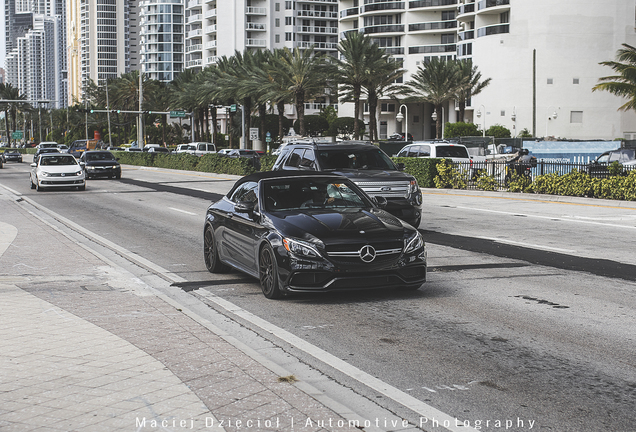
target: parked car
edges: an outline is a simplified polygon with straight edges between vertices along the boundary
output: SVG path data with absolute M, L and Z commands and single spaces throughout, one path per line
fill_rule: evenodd
M 165 147 L 151 147 L 147 148 L 144 148 L 144 152 L 152 153 L 156 153 L 169 154 L 171 153 L 170 149 L 169 149 Z
M 223 148 L 225 149 L 219 149 L 217 152 L 217 154 L 222 155 L 226 155 L 232 151 L 234 149 L 227 148 Z
M 216 148 L 215 144 L 211 143 L 203 142 L 193 142 L 189 144 L 196 146 L 195 147 L 194 154 L 198 156 L 201 156 L 205 154 L 212 154 L 216 153 Z
M 174 153 L 180 154 L 183 153 L 194 154 L 196 149 L 196 147 L 192 144 L 181 144 L 179 145 L 178 145 Z
M 249 175 L 237 181 L 228 194 L 208 208 L 204 225 L 204 258 L 207 269 L 215 273 L 234 268 L 259 279 L 264 297 L 275 299 L 292 292 L 324 292 L 334 290 L 373 289 L 419 289 L 426 279 L 426 249 L 422 236 L 416 229 L 382 209 L 386 203 L 385 199 L 373 200 L 349 179 L 333 174 L 293 171 L 267 171 Z
M 421 210 L 422 198 L 421 191 L 416 180 L 412 175 L 405 173 L 403 164 L 396 165 L 381 149 L 371 143 L 359 141 L 348 141 L 340 143 L 315 143 L 303 141 L 294 143 L 290 143 L 284 148 L 274 164 L 273 170 L 311 171 L 332 172 L 349 178 L 368 194 L 372 197 L 384 197 L 388 202 L 385 210 L 418 228 L 422 214 Z
M 75 187 L 79 190 L 85 190 L 86 184 L 85 175 L 84 171 L 76 159 L 70 154 L 57 153 L 45 153 L 41 154 L 37 161 L 31 164 L 30 183 L 31 189 L 36 189 L 40 192 L 43 188 L 60 187 Z
M 112 153 L 104 150 L 99 150 L 97 151 L 88 151 L 83 153 L 79 160 L 85 171 L 87 179 L 98 177 L 121 178 L 121 166 Z
M 21 153 L 16 149 L 8 149 L 4 151 L 3 156 L 3 161 L 6 162 L 10 161 L 17 162 L 23 162 L 23 157 Z
M 454 144 L 447 141 L 419 141 L 405 146 L 398 152 L 397 157 L 441 158 L 447 158 L 459 163 L 466 163 L 470 164 L 471 158 L 466 146 L 459 144 Z
M 630 167 L 631 166 L 636 166 L 636 150 L 628 148 L 620 148 L 615 150 L 605 152 L 598 156 L 591 162 L 587 165 L 587 173 L 593 177 L 607 177 L 610 175 L 609 171 L 609 167 L 612 163 L 617 162 L 624 166 Z
M 98 140 L 92 139 L 86 140 L 85 138 L 80 140 L 76 140 L 71 143 L 67 152 L 77 158 L 79 158 L 83 152 L 97 149 L 98 144 Z
M 63 144 L 58 144 L 57 147 L 61 154 L 62 153 L 67 153 L 69 148 L 67 145 Z

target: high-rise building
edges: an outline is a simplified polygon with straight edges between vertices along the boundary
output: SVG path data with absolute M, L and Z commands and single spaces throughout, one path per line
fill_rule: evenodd
M 7 53 L 5 61 L 7 81 L 25 93 L 28 100 L 49 100 L 48 108 L 61 108 L 67 105 L 68 97 L 66 57 L 65 4 L 64 0 L 30 1 L 7 0 L 5 4 Z
M 131 71 L 131 52 L 135 47 L 131 40 L 130 20 L 131 16 L 131 2 L 124 0 L 69 0 L 68 16 L 69 40 L 68 46 L 70 91 L 71 99 L 75 102 L 80 102 L 84 100 L 83 93 L 90 81 L 102 86 L 109 78 L 116 78 Z
M 470 100 L 464 119 L 486 129 L 495 124 L 504 125 L 515 135 L 525 128 L 536 136 L 551 136 L 574 139 L 591 139 L 636 138 L 636 119 L 632 112 L 618 112 L 617 108 L 625 102 L 606 92 L 591 92 L 600 77 L 614 74 L 612 70 L 598 64 L 603 61 L 613 60 L 622 43 L 636 44 L 635 18 L 636 4 L 633 0 L 608 0 L 601 2 L 578 0 L 477 0 L 416 0 L 412 1 L 340 0 L 340 32 L 358 31 L 369 35 L 405 66 L 405 82 L 432 57 L 470 59 L 485 78 L 492 78 L 491 85 Z M 406 117 L 409 132 L 417 139 L 435 138 L 432 104 L 407 104 Z M 398 108 L 394 102 L 386 100 L 378 114 L 381 139 L 402 128 L 395 118 Z M 452 101 L 441 113 L 445 121 L 455 122 L 459 112 Z M 353 106 L 341 106 L 340 115 L 353 115 Z
M 184 21 L 185 9 L 182 0 L 141 0 L 139 4 L 139 27 L 141 70 L 152 79 L 165 82 L 173 81 L 178 73 L 184 70 L 185 25 Z

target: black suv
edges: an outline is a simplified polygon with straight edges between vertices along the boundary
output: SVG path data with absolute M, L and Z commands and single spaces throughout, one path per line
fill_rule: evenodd
M 290 143 L 286 146 L 278 157 L 272 169 L 277 170 L 318 171 L 335 173 L 349 178 L 370 196 L 375 198 L 384 197 L 387 201 L 385 210 L 417 228 L 421 220 L 421 210 L 422 198 L 421 191 L 414 177 L 404 172 L 403 164 L 396 165 L 380 148 L 368 142 L 356 141 L 351 141 L 339 143 L 316 143 L 306 141 Z

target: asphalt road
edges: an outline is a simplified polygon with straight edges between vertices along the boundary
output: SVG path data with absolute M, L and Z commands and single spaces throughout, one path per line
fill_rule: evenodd
M 0 184 L 25 196 L 97 234 L 186 279 L 175 286 L 204 300 L 207 292 L 286 331 L 476 429 L 562 431 L 633 431 L 636 426 L 636 343 L 635 339 L 636 317 L 634 233 L 636 229 L 636 208 L 583 200 L 559 202 L 528 200 L 510 194 L 424 193 L 424 219 L 420 227 L 427 239 L 430 271 L 428 283 L 416 293 L 365 292 L 296 296 L 280 301 L 265 300 L 256 281 L 238 273 L 214 276 L 206 272 L 202 257 L 202 222 L 208 204 L 226 192 L 235 180 L 229 176 L 200 176 L 189 173 L 125 168 L 122 180 L 90 180 L 86 192 L 60 190 L 39 193 L 28 189 L 28 164 L 7 164 L 0 172 Z M 386 395 L 374 392 L 330 363 L 300 350 L 287 340 L 276 340 L 286 351 L 416 424 L 421 419 Z M 211 301 L 209 305 L 262 336 L 276 341 L 275 336 L 227 310 L 223 303 Z M 440 431 L 429 423 L 424 429 Z

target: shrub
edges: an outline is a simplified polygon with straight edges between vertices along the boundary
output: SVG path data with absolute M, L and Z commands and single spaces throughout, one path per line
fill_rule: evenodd
M 452 163 L 452 161 L 445 159 L 441 159 L 436 165 L 438 175 L 435 177 L 434 182 L 437 188 L 465 189 L 467 186 L 466 175 L 459 170 L 456 165 Z
M 501 125 L 496 124 L 487 129 L 485 134 L 488 136 L 492 136 L 496 138 L 510 138 L 511 136 L 510 130 L 505 127 Z
M 499 187 L 497 180 L 492 176 L 488 174 L 485 170 L 479 170 L 477 174 L 476 184 L 477 188 L 486 191 L 497 191 Z
M 467 136 L 482 136 L 482 133 L 478 130 L 478 126 L 473 123 L 464 123 L 460 122 L 456 123 L 452 123 L 446 122 L 444 128 L 444 133 L 445 137 L 451 138 L 455 138 Z
M 402 163 L 405 167 L 405 171 L 414 176 L 416 179 L 420 187 L 427 188 L 435 187 L 435 183 L 434 180 L 438 173 L 436 165 L 441 159 L 420 158 L 404 157 L 395 157 L 391 159 L 397 164 Z

